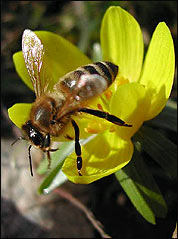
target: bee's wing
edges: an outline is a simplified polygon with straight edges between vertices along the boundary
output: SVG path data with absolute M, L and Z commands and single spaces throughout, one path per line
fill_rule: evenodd
M 32 82 L 36 96 L 39 97 L 45 90 L 45 85 L 44 85 L 40 76 L 41 69 L 42 67 L 44 51 L 44 48 L 40 40 L 34 32 L 30 30 L 26 29 L 23 34 L 22 39 L 22 50 L 26 66 Z

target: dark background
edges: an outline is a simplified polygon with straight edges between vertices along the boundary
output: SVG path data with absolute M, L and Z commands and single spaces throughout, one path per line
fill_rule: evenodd
M 1 120 L 1 139 L 6 146 L 6 140 L 14 139 L 14 125 L 8 120 L 7 113 L 7 109 L 17 102 L 32 102 L 35 96 L 21 80 L 15 71 L 12 59 L 13 54 L 21 49 L 21 39 L 24 29 L 52 31 L 59 34 L 76 45 L 86 54 L 91 58 L 93 53 L 93 44 L 100 41 L 99 36 L 99 31 L 102 18 L 106 10 L 109 6 L 118 5 L 130 12 L 136 19 L 139 23 L 143 32 L 145 44 L 145 48 L 147 48 L 150 38 L 157 24 L 161 21 L 165 21 L 171 31 L 175 45 L 175 50 L 177 50 L 177 1 L 79 1 L 1 1 Z M 104 226 L 106 232 L 113 237 L 124 238 L 170 238 L 175 227 L 176 215 L 176 204 L 175 200 L 171 201 L 166 219 L 157 219 L 157 225 L 153 226 L 144 220 L 132 205 L 122 189 L 113 175 L 112 175 L 89 185 L 77 185 L 67 182 L 64 186 L 93 211 L 97 219 L 101 221 Z M 50 208 L 46 213 L 53 215 L 50 220 L 56 223 L 52 229 L 45 229 L 45 223 L 41 222 L 42 227 L 30 220 L 24 219 L 16 198 L 9 198 L 7 195 L 12 186 L 6 184 L 3 188 L 2 213 L 2 238 L 8 238 L 12 237 L 17 238 L 25 237 L 32 238 L 48 238 L 52 237 L 59 238 L 75 237 L 96 238 L 100 238 L 99 234 L 93 228 L 82 213 L 65 201 L 60 199 L 58 203 L 52 203 L 52 208 L 48 203 L 46 208 Z M 177 67 L 173 89 L 171 93 L 171 99 L 177 101 Z M 164 193 L 167 183 L 166 181 L 161 181 L 160 184 Z M 11 155 L 2 151 L 2 156 L 8 160 Z M 19 193 L 19 197 L 25 197 L 25 195 Z M 16 217 L 16 224 L 11 220 Z M 57 230 L 62 227 L 62 233 Z M 168 188 L 174 192 L 175 188 Z M 33 180 L 28 182 L 33 185 Z M 76 222 L 76 214 L 79 219 Z M 12 187 L 19 187 L 19 184 Z M 86 233 L 82 234 L 83 229 Z M 73 234 L 69 234 L 70 230 Z

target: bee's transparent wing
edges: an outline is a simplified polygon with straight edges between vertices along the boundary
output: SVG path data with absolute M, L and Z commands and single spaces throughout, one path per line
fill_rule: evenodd
M 34 32 L 30 30 L 26 29 L 23 34 L 22 39 L 22 50 L 26 66 L 32 82 L 36 96 L 39 97 L 44 93 L 46 87 L 42 80 L 40 76 L 43 61 L 44 49 L 44 48 L 40 40 Z

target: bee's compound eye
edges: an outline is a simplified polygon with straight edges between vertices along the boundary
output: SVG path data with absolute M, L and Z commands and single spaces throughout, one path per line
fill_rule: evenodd
M 41 133 L 38 132 L 34 130 L 31 130 L 29 137 L 33 143 L 37 146 L 42 146 L 43 144 L 43 138 L 41 134 Z
M 39 130 L 35 128 L 31 122 L 32 121 L 28 121 L 26 124 L 22 125 L 22 128 L 23 130 L 30 140 L 35 146 L 39 146 L 41 147 L 43 146 L 44 138 L 42 134 L 38 131 Z

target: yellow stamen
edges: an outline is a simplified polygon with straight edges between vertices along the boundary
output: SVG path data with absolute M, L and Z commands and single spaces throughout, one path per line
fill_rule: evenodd
M 85 132 L 93 134 L 97 134 L 98 132 L 98 130 L 87 127 L 88 128 L 83 129 L 85 130 Z
M 109 99 L 110 99 L 112 95 L 112 91 L 109 89 L 107 89 L 104 94 L 108 100 Z
M 101 104 L 97 104 L 98 109 L 102 111 L 103 111 L 103 108 Z
M 121 85 L 129 83 L 129 80 L 128 79 L 121 76 L 119 77 L 118 78 L 118 82 L 117 80 L 119 86 L 120 85 Z
M 115 132 L 116 130 L 116 126 L 114 125 L 112 125 L 109 130 L 109 132 Z

